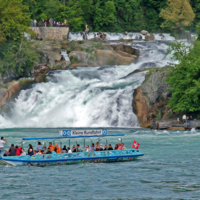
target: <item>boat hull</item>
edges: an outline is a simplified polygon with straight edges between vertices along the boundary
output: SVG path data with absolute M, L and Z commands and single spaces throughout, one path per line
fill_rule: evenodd
M 60 154 L 51 155 L 53 154 L 46 155 L 28 156 L 20 157 L 22 156 L 16 157 L 18 156 L 12 157 L 2 157 L 3 162 L 8 162 L 9 164 L 18 165 L 23 165 L 42 166 L 65 165 L 75 164 L 88 163 L 101 163 L 120 162 L 133 161 L 137 159 L 137 158 L 142 156 L 145 154 L 141 154 L 140 151 L 136 152 L 133 155 L 133 151 L 124 151 L 124 149 L 121 153 L 121 151 L 117 151 L 89 152 L 85 152 L 69 154 Z M 129 153 L 127 154 L 124 153 Z

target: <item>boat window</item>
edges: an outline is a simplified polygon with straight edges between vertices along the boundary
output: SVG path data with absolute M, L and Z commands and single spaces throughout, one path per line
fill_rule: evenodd
M 133 149 L 132 152 L 135 152 Z

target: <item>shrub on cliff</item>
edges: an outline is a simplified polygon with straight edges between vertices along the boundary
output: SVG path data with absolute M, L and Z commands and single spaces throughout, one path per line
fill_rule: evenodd
M 200 55 L 200 41 L 197 40 L 193 45 L 193 48 L 180 43 L 173 44 L 170 49 L 173 53 L 174 59 L 179 61 L 179 64 L 174 65 L 174 70 L 170 73 L 168 79 L 167 77 L 167 81 L 170 85 L 172 97 L 171 97 L 167 106 L 172 109 L 176 112 L 187 111 L 192 111 L 190 112 L 199 111 L 200 109 Z

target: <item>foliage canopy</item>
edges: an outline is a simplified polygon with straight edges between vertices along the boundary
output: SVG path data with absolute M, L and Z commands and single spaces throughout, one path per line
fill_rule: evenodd
M 174 65 L 174 70 L 170 73 L 168 79 L 167 77 L 167 82 L 170 84 L 172 96 L 169 101 L 168 106 L 170 108 L 174 111 L 176 112 L 185 111 L 192 111 L 190 112 L 199 111 L 200 109 L 200 100 L 199 102 L 200 96 L 200 56 L 199 58 L 200 50 L 200 41 L 197 40 L 193 45 L 193 48 L 180 43 L 173 44 L 170 51 L 174 52 L 174 59 L 178 60 L 179 64 Z

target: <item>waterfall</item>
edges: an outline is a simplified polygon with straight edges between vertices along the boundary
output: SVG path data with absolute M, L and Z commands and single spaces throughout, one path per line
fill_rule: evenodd
M 0 115 L 0 127 L 84 127 L 134 127 L 138 126 L 138 121 L 136 116 L 133 112 L 132 105 L 134 89 L 136 89 L 145 79 L 145 72 L 129 75 L 132 72 L 137 69 L 142 69 L 150 67 L 164 67 L 170 60 L 170 56 L 166 54 L 167 45 L 161 42 L 157 43 L 153 42 L 151 43 L 140 42 L 132 44 L 133 47 L 140 49 L 141 54 L 137 62 L 129 65 L 119 66 L 93 67 L 81 67 L 72 70 L 54 71 L 49 72 L 47 75 L 49 81 L 45 83 L 37 83 L 31 88 L 26 90 L 22 90 L 12 106 L 11 115 L 7 118 Z
M 66 61 L 70 61 L 70 59 L 69 58 L 66 50 L 61 49 L 60 52 L 61 50 L 61 54 L 65 60 Z
M 110 41 L 117 41 L 123 39 L 129 39 L 140 40 L 140 38 L 145 39 L 145 36 L 141 34 L 138 32 L 131 32 L 127 33 L 127 35 L 124 33 L 115 33 L 105 32 L 106 36 L 106 39 Z M 158 34 L 160 33 L 153 33 L 156 41 L 173 41 L 176 39 L 168 33 Z M 79 33 L 81 32 L 75 32 L 77 33 L 70 32 L 69 35 L 69 39 L 70 41 L 74 40 L 79 41 L 79 40 L 83 40 L 83 34 Z M 97 32 L 89 32 L 91 33 L 87 34 L 87 39 L 91 39 L 95 37 L 99 37 L 99 35 L 97 35 Z M 191 35 L 194 36 L 194 34 Z

